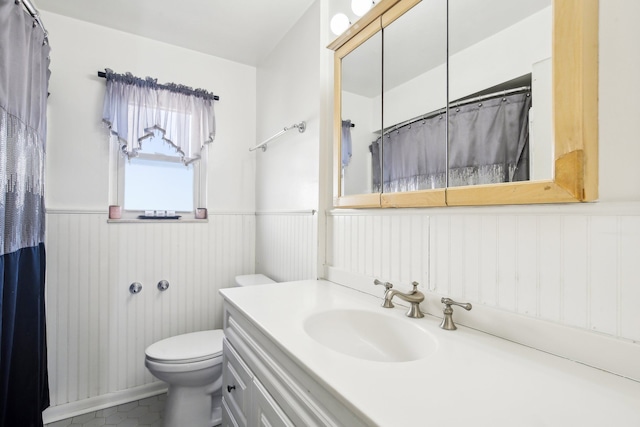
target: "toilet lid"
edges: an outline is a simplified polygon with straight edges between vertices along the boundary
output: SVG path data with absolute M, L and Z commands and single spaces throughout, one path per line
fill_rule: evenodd
M 157 342 L 146 348 L 145 353 L 148 359 L 160 362 L 169 363 L 182 363 L 195 362 L 209 359 L 218 356 L 222 353 L 222 342 L 224 335 L 223 330 L 208 330 L 174 336 Z

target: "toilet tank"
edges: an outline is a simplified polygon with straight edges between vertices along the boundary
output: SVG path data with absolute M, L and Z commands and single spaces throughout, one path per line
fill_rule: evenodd
M 266 276 L 262 274 L 251 274 L 247 275 L 240 275 L 235 277 L 235 286 L 247 286 L 260 285 L 272 283 L 276 283 L 275 281 Z

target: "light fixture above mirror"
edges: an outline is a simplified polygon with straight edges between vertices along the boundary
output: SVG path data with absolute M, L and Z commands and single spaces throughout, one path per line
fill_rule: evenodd
M 351 0 L 351 16 L 348 16 L 347 13 L 341 12 L 335 14 L 330 21 L 330 29 L 334 35 L 339 36 L 345 32 L 354 21 L 363 16 L 373 8 L 381 0 Z
M 343 13 L 336 13 L 332 18 L 330 22 L 330 27 L 332 32 L 336 35 L 341 35 L 351 24 L 349 18 Z
M 354 14 L 359 17 L 363 16 L 363 15 L 369 11 L 374 4 L 375 3 L 371 0 L 352 0 L 351 3 L 351 8 Z

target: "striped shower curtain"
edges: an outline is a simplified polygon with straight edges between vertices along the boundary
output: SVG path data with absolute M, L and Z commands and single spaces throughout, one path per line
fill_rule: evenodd
M 44 230 L 45 220 L 43 188 L 46 128 L 46 104 L 48 92 L 49 47 L 44 34 L 19 2 L 12 0 L 0 0 L 0 312 L 0 426 L 25 427 L 42 425 L 42 412 L 49 404 L 47 368 L 44 294 L 45 266 Z

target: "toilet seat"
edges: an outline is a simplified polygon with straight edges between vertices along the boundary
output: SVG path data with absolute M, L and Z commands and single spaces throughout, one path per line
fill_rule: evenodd
M 164 339 L 149 346 L 145 351 L 147 360 L 159 363 L 170 364 L 181 364 L 198 362 L 207 360 L 221 356 L 222 352 L 222 342 L 224 335 L 223 330 L 207 330 L 179 335 Z

